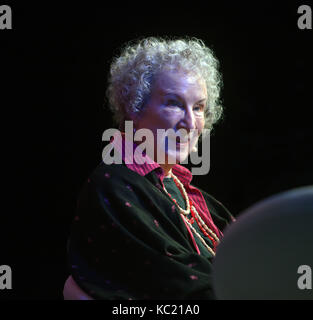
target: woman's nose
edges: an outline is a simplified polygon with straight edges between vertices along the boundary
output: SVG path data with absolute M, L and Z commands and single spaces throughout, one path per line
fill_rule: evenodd
M 194 116 L 192 108 L 186 108 L 182 118 L 179 124 L 180 128 L 183 128 L 189 131 L 196 128 L 195 123 L 195 116 Z

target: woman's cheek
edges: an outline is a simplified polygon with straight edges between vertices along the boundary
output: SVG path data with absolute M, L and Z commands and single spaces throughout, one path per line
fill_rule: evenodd
M 176 108 L 165 108 L 163 109 L 163 113 L 166 117 L 166 115 L 170 117 L 175 117 L 183 115 L 184 112 L 180 109 Z
M 196 121 L 196 126 L 199 131 L 203 131 L 201 130 L 203 129 L 205 124 L 205 120 L 204 117 L 200 117 L 202 118 L 197 118 Z

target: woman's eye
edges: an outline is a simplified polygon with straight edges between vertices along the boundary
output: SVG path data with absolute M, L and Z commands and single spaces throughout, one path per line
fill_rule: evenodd
M 200 106 L 196 106 L 194 109 L 194 111 L 199 112 L 203 112 L 204 110 L 204 106 L 202 105 L 198 105 Z
M 174 100 L 168 100 L 167 103 L 167 105 L 172 106 L 176 106 L 180 107 L 180 103 L 178 101 Z

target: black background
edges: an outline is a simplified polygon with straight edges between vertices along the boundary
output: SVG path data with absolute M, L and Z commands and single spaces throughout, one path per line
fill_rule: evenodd
M 111 114 L 105 107 L 104 98 L 108 71 L 111 59 L 125 41 L 144 36 L 194 36 L 203 40 L 213 50 L 220 61 L 224 84 L 222 95 L 225 110 L 223 119 L 216 127 L 211 140 L 211 168 L 208 176 L 194 176 L 194 183 L 216 197 L 236 216 L 239 212 L 265 197 L 288 189 L 313 183 L 312 76 L 312 30 L 298 30 L 298 5 L 310 3 L 285 2 L 274 4 L 267 2 L 213 4 L 209 1 L 172 5 L 156 2 L 103 4 L 89 3 L 66 6 L 62 3 L 21 3 L 11 2 L 13 30 L 0 30 L 1 64 L 1 79 L 0 96 L 2 131 L 2 187 L 0 265 L 7 264 L 11 266 L 13 275 L 13 289 L 0 291 L 0 299 L 62 299 L 63 284 L 68 274 L 66 267 L 66 243 L 70 223 L 75 211 L 77 193 L 86 177 L 101 160 L 101 154 L 104 144 L 101 140 L 103 130 L 112 127 Z

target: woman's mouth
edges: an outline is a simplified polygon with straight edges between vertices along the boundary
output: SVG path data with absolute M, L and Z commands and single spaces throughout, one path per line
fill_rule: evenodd
M 188 148 L 189 144 L 189 140 L 185 141 L 177 141 L 176 144 L 176 148 L 180 149 L 184 149 Z

